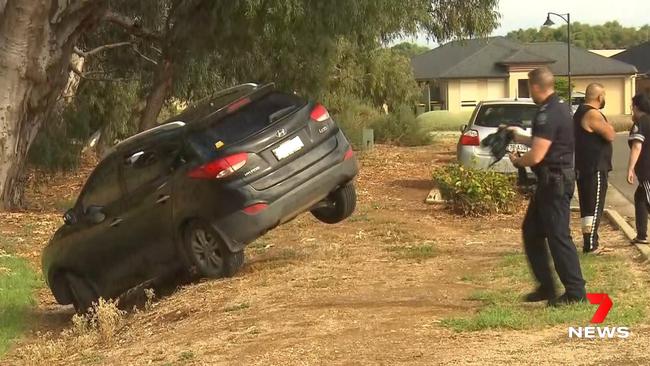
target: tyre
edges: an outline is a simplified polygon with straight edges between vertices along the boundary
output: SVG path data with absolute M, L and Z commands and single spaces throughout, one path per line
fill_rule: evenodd
M 186 254 L 189 260 L 191 267 L 191 271 L 203 277 L 214 278 L 231 277 L 236 274 L 243 265 L 244 261 L 244 254 L 243 250 L 239 252 L 231 252 L 225 243 L 220 237 L 217 232 L 205 224 L 198 222 L 191 222 L 185 231 L 184 242 Z
M 355 209 L 356 205 L 356 193 L 354 185 L 350 183 L 331 193 L 327 200 L 329 201 L 329 205 L 325 207 L 320 207 L 316 209 L 312 210 L 312 214 L 319 220 L 328 224 L 335 224 L 340 222 L 351 216 Z
M 70 293 L 73 305 L 77 313 L 82 314 L 88 312 L 89 308 L 91 308 L 94 302 L 97 302 L 99 296 L 89 281 L 81 277 L 71 273 L 66 273 L 65 277 L 70 290 Z

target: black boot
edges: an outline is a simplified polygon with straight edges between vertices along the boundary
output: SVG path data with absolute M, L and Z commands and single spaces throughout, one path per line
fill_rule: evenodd
M 556 293 L 554 289 L 547 289 L 540 286 L 538 289 L 524 296 L 523 299 L 524 302 L 533 302 L 548 301 L 553 299 L 556 297 Z

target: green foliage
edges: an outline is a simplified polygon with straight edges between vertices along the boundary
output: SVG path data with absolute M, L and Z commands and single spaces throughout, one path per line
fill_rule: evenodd
M 626 49 L 650 40 L 650 24 L 639 28 L 631 27 L 624 27 L 616 21 L 612 21 L 601 25 L 592 25 L 576 22 L 572 22 L 572 43 L 579 47 L 587 49 Z M 562 20 L 558 19 L 557 23 L 563 25 L 553 28 L 543 27 L 538 29 L 534 28 L 516 30 L 507 34 L 507 38 L 524 42 L 545 42 L 556 41 L 567 42 L 567 30 L 566 25 Z
M 91 133 L 89 123 L 84 114 L 78 113 L 71 107 L 66 107 L 62 113 L 57 113 L 56 117 L 52 118 L 46 126 L 40 130 L 30 148 L 28 159 L 30 163 L 41 168 L 49 171 L 62 170 L 71 170 L 77 168 L 85 139 L 89 137 Z
M 66 107 L 39 132 L 30 154 L 30 162 L 49 169 L 70 169 L 77 165 L 81 149 L 91 134 L 98 130 L 102 131 L 101 147 L 106 147 L 137 131 L 140 114 L 149 95 L 158 82 L 157 77 L 161 64 L 170 63 L 173 68 L 171 86 L 158 120 L 162 121 L 176 113 L 179 105 L 196 102 L 225 87 L 244 82 L 275 82 L 280 89 L 297 92 L 309 98 L 335 101 L 327 107 L 343 112 L 342 106 L 351 106 L 351 110 L 340 116 L 349 135 L 360 134 L 359 126 L 369 126 L 379 107 L 385 103 L 392 109 L 415 102 L 419 94 L 407 53 L 420 51 L 403 44 L 393 49 L 381 47 L 400 37 L 425 32 L 433 39 L 440 40 L 488 34 L 497 25 L 496 0 L 417 0 L 413 1 L 375 0 L 314 2 L 310 0 L 251 0 L 229 1 L 187 0 L 146 0 L 140 1 L 117 0 L 109 2 L 111 11 L 136 20 L 139 29 L 157 36 L 143 36 L 108 22 L 101 23 L 94 31 L 83 34 L 77 46 L 87 52 L 103 45 L 128 41 L 132 44 L 104 50 L 86 57 L 83 69 L 88 78 L 82 81 L 73 104 Z
M 75 168 L 78 164 L 81 152 L 91 134 L 98 130 L 102 131 L 101 142 L 107 146 L 112 146 L 115 142 L 131 135 L 137 131 L 137 125 L 134 121 L 134 114 L 131 109 L 138 103 L 139 84 L 135 81 L 119 83 L 82 81 L 73 102 L 63 108 L 63 112 L 58 116 L 50 119 L 49 123 L 40 131 L 30 149 L 29 158 L 30 163 L 47 170 L 63 170 Z
M 428 52 L 431 49 L 428 47 L 419 45 L 414 43 L 406 42 L 402 42 L 392 47 L 391 49 L 396 52 L 410 59 L 415 56 Z
M 337 43 L 336 54 L 332 64 L 327 73 L 330 77 L 320 99 L 334 99 L 353 96 L 375 107 L 380 107 L 385 103 L 392 109 L 404 104 L 412 104 L 416 102 L 420 94 L 420 90 L 413 76 L 413 71 L 408 58 L 389 48 L 382 48 L 377 41 L 372 47 L 362 47 L 341 37 Z
M 366 103 L 357 98 L 352 96 L 334 95 L 328 95 L 324 101 L 330 110 L 334 119 L 352 144 L 355 149 L 360 148 L 362 141 L 362 129 L 368 127 L 380 116 L 378 109 L 374 108 Z
M 387 115 L 381 115 L 369 126 L 374 129 L 375 142 L 407 146 L 419 146 L 431 143 L 431 136 L 426 132 L 422 131 L 417 121 L 414 113 L 411 107 L 403 106 L 396 111 Z
M 516 194 L 515 185 L 512 177 L 492 171 L 475 170 L 466 168 L 457 164 L 449 164 L 435 170 L 433 174 L 434 181 L 445 199 L 449 200 L 450 206 L 455 212 L 467 216 L 479 216 L 497 213 L 509 213 L 514 207 Z
M 568 79 L 567 77 L 556 77 L 555 80 L 555 84 L 554 86 L 556 94 L 566 101 L 568 101 L 569 100 Z M 572 84 L 574 92 L 575 90 L 575 86 L 573 82 Z

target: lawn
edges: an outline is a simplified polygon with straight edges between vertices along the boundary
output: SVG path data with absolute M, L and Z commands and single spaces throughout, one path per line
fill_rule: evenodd
M 417 118 L 417 122 L 423 130 L 431 132 L 445 132 L 449 131 L 454 132 L 458 132 L 461 126 L 468 123 L 471 115 L 472 111 L 461 112 L 457 113 L 452 113 L 448 111 L 432 111 L 421 114 Z
M 26 260 L 11 255 L 0 249 L 0 356 L 6 352 L 13 340 L 20 336 L 25 329 L 29 310 L 35 305 L 34 290 L 39 287 L 41 282 L 37 275 L 32 269 Z
M 532 279 L 523 253 L 514 253 L 505 256 L 498 270 L 486 278 L 474 281 L 483 285 L 487 289 L 475 291 L 468 299 L 483 303 L 483 308 L 471 316 L 454 317 L 443 320 L 443 324 L 457 331 L 476 331 L 488 329 L 513 329 L 517 330 L 538 329 L 543 327 L 564 324 L 568 326 L 584 326 L 589 322 L 596 308 L 588 302 L 561 308 L 548 308 L 543 303 L 533 304 L 522 303 L 520 295 L 531 289 Z M 647 285 L 637 279 L 628 259 L 621 255 L 596 256 L 590 255 L 581 255 L 580 259 L 584 277 L 588 284 L 588 293 L 607 293 L 615 303 L 604 325 L 627 326 L 639 324 L 646 318 L 646 305 L 650 299 Z M 558 288 L 562 288 L 558 281 Z

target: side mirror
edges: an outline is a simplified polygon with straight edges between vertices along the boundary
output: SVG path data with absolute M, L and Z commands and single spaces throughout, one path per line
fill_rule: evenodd
M 102 222 L 106 219 L 106 215 L 103 211 L 103 207 L 97 206 L 89 206 L 86 210 L 86 216 L 89 222 L 93 224 L 98 224 Z
M 460 132 L 463 133 L 464 133 L 468 126 L 467 124 L 463 124 L 460 128 Z
M 78 221 L 77 215 L 76 214 L 73 209 L 68 209 L 70 210 L 66 211 L 63 217 L 64 223 L 67 225 L 75 225 Z

